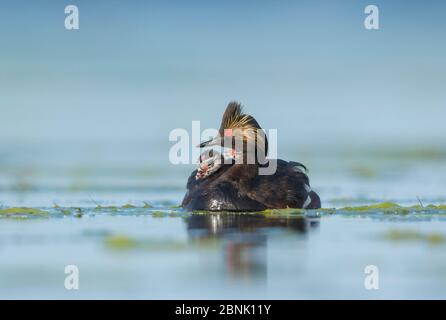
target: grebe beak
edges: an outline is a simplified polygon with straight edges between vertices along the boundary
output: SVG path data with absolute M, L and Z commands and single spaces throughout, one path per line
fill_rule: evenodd
M 222 144 L 222 140 L 220 136 L 218 136 L 214 138 L 207 141 L 203 142 L 196 146 L 202 148 L 210 146 L 221 146 Z

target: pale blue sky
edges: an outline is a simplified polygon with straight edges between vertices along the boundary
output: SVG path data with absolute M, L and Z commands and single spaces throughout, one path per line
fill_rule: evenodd
M 202 120 L 202 127 L 218 126 L 224 108 L 228 101 L 235 99 L 242 102 L 265 128 L 278 128 L 279 140 L 298 143 L 348 143 L 360 141 L 375 143 L 441 143 L 446 134 L 446 40 L 445 1 L 272 1 L 72 1 L 1 1 L 0 6 L 0 108 L 2 123 L 0 127 L 0 143 L 67 141 L 150 141 L 167 145 L 170 130 L 177 127 L 190 128 L 191 120 Z M 380 8 L 380 31 L 368 31 L 363 27 L 364 7 L 372 2 Z M 77 4 L 80 11 L 80 31 L 64 30 L 64 8 L 65 4 Z

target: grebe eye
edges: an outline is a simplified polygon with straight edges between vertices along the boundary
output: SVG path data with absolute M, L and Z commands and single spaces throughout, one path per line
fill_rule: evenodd
M 225 129 L 224 132 L 224 136 L 227 137 L 231 137 L 233 134 L 232 129 Z

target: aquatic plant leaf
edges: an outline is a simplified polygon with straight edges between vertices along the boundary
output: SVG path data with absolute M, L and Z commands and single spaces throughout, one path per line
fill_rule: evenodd
M 0 209 L 0 216 L 5 216 L 24 215 L 41 216 L 45 216 L 49 214 L 47 213 L 49 212 L 34 208 L 20 207 L 14 207 L 12 208 L 8 208 Z
M 105 238 L 105 244 L 109 247 L 115 249 L 121 249 L 119 250 L 134 248 L 138 246 L 138 244 L 136 240 L 127 236 L 117 235 L 113 235 L 115 236 L 109 236 Z
M 383 235 L 383 238 L 388 240 L 401 242 L 412 241 L 417 241 L 426 242 L 430 244 L 434 244 L 435 245 L 444 243 L 446 241 L 446 237 L 442 234 L 438 233 L 423 233 L 418 231 L 412 230 L 391 229 Z
M 153 206 L 146 202 L 143 202 L 144 204 L 143 208 L 152 208 Z

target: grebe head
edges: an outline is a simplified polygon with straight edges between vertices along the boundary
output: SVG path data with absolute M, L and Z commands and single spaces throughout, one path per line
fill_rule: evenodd
M 223 115 L 219 131 L 219 135 L 210 140 L 204 142 L 199 145 L 200 148 L 211 146 L 229 147 L 229 156 L 237 160 L 245 161 L 246 156 L 252 151 L 254 160 L 257 161 L 257 154 L 261 153 L 266 156 L 268 149 L 268 144 L 267 137 L 258 123 L 252 116 L 244 113 L 239 102 L 230 102 L 227 107 Z M 261 151 L 256 154 L 255 151 Z

